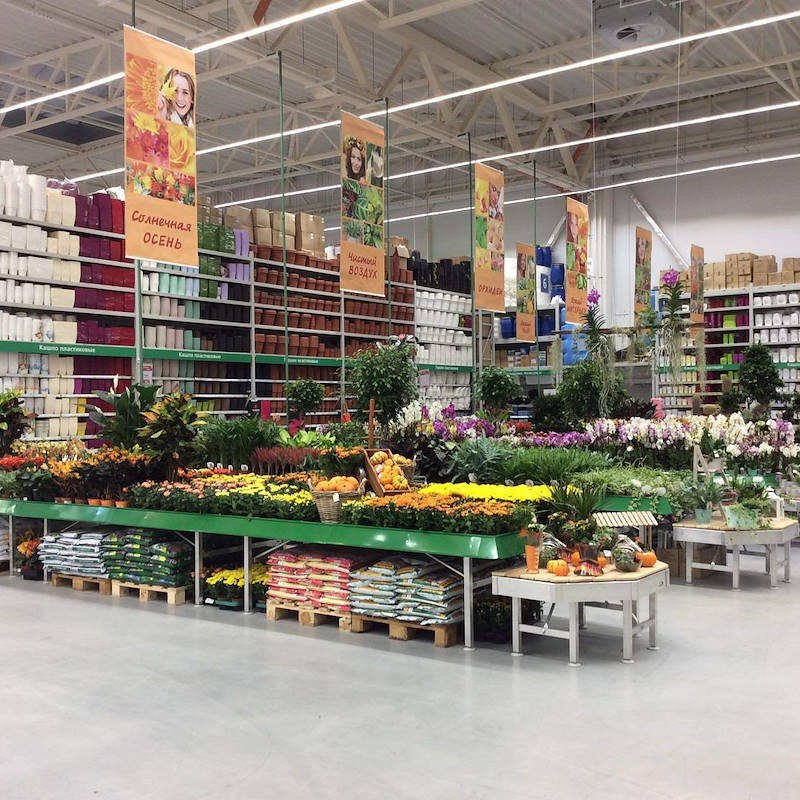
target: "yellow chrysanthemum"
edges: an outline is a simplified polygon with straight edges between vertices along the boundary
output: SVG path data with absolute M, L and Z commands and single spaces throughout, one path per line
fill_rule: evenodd
M 479 500 L 502 500 L 512 502 L 537 502 L 551 498 L 550 486 L 545 485 L 525 486 L 527 485 L 515 486 L 463 483 L 442 483 L 440 484 L 430 484 L 418 492 L 422 494 L 431 494 L 455 496 Z
M 143 132 L 158 133 L 159 129 L 158 124 L 153 116 L 143 112 L 135 111 L 133 120 L 134 126 L 138 131 Z

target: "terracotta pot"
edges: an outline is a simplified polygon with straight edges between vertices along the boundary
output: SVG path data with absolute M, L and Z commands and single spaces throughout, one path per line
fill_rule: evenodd
M 255 353 L 264 353 L 265 344 L 266 340 L 266 334 L 256 333 L 255 336 Z
M 298 250 L 295 254 L 295 259 L 294 263 L 300 266 L 306 266 L 308 263 L 308 254 Z
M 288 275 L 288 285 L 293 288 L 297 288 L 299 284 L 299 276 L 294 273 Z
M 290 328 L 296 328 L 300 327 L 300 317 L 301 315 L 297 312 L 290 312 L 288 316 L 288 323 Z
M 255 270 L 255 281 L 258 283 L 267 283 L 268 270 L 264 267 L 258 266 Z
M 130 501 L 126 500 L 117 500 L 116 499 L 115 504 L 117 508 L 128 508 L 130 503 Z
M 114 500 L 112 499 L 101 499 L 100 504 L 103 507 L 114 507 Z
M 312 324 L 312 315 L 308 314 L 301 314 L 299 321 L 299 327 L 305 329 L 310 329 Z
M 309 350 L 308 346 L 300 346 L 298 349 L 298 355 L 301 356 L 308 356 L 309 354 Z
M 525 546 L 526 572 L 535 573 L 539 571 L 539 550 L 538 546 L 526 545 Z
M 88 502 L 88 505 L 93 506 L 100 506 L 101 502 L 100 498 L 89 498 L 87 502 Z
M 84 498 L 74 498 L 73 501 L 74 504 L 82 505 L 86 505 L 87 503 L 86 499 Z
M 277 315 L 277 311 L 265 309 L 266 310 L 262 310 L 262 324 L 268 326 L 272 326 L 276 324 Z

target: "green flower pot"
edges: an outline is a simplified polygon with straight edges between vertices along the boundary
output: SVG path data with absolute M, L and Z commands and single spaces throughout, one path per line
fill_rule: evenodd
M 731 506 L 723 506 L 727 527 L 737 529 L 753 530 L 759 528 L 759 515 L 758 511 L 747 509 L 736 505 Z
M 696 522 L 701 525 L 710 525 L 712 518 L 712 510 L 705 508 L 694 509 L 694 514 Z

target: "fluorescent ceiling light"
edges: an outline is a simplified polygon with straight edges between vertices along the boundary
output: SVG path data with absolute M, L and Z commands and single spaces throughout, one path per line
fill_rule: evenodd
M 235 34 L 192 48 L 191 52 L 195 54 L 204 52 L 260 34 L 289 26 L 363 2 L 365 0 L 336 0 L 336 1 L 299 13 Z M 20 102 L 0 109 L 0 116 L 13 111 L 61 98 L 76 93 L 89 90 L 124 78 L 124 71 L 116 73 L 46 95 Z
M 238 147 L 242 147 L 261 142 L 278 139 L 281 137 L 281 133 L 277 132 L 234 142 L 198 150 L 196 155 L 202 155 L 226 150 Z M 293 129 L 284 132 L 284 137 L 292 136 L 324 129 L 330 127 L 340 126 L 341 120 L 336 120 Z
M 608 184 L 594 187 L 583 192 L 567 192 L 508 200 L 505 201 L 505 206 L 535 202 L 609 190 L 659 181 L 746 167 L 800 159 L 800 152 L 783 155 L 768 157 L 693 169 Z M 391 224 L 399 222 L 458 213 L 472 212 L 472 206 L 409 215 L 395 218 L 386 221 Z M 323 229 L 327 232 L 340 230 L 340 226 Z
M 518 84 L 596 65 L 620 60 L 651 52 L 740 32 L 749 29 L 787 21 L 800 17 L 800 10 L 781 14 L 683 36 L 664 42 L 627 49 L 563 65 L 500 80 L 493 82 L 403 104 L 388 109 L 388 113 L 397 113 L 482 92 L 495 90 Z M 362 115 L 362 119 L 370 119 L 385 114 L 385 109 Z
M 341 184 L 333 184 L 335 185 L 324 186 L 286 192 L 284 195 L 280 193 L 243 200 L 233 201 L 215 205 L 215 208 L 222 208 L 239 205 L 246 203 L 266 201 L 280 198 L 283 196 L 288 197 L 333 190 L 341 188 Z

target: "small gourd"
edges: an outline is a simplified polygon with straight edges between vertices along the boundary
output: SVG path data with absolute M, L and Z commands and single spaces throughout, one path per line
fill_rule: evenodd
M 607 558 L 603 555 L 599 555 L 598 558 L 598 563 L 601 569 L 606 567 L 607 563 Z
M 551 573 L 556 575 L 560 574 L 559 571 L 562 567 L 567 569 L 567 575 L 568 573 L 568 566 L 565 560 L 561 559 L 554 559 L 547 562 L 547 571 Z
M 581 558 L 579 551 L 576 550 L 572 552 L 570 560 L 573 566 L 577 566 L 580 564 Z
M 654 566 L 657 562 L 657 557 L 654 551 L 646 551 L 641 554 L 640 559 L 643 567 L 649 568 Z
M 558 560 L 555 565 L 553 573 L 555 576 L 564 577 L 569 575 L 569 566 L 566 561 L 562 560 Z

